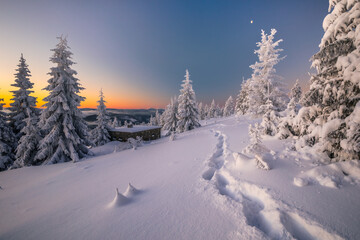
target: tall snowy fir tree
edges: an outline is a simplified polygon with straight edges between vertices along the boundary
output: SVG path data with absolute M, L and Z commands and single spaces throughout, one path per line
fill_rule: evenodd
M 177 126 L 177 121 L 178 121 L 177 117 L 178 107 L 178 102 L 176 97 L 172 98 L 170 103 L 167 107 L 164 113 L 164 124 L 163 128 L 164 130 L 168 130 L 170 132 L 176 132 Z
M 35 159 L 38 149 L 38 145 L 41 139 L 40 130 L 38 126 L 39 120 L 38 114 L 29 108 L 26 113 L 27 117 L 24 120 L 26 124 L 22 129 L 21 132 L 23 134 L 20 139 L 18 145 L 16 149 L 16 159 L 14 163 L 13 167 L 17 168 L 27 166 L 36 165 L 39 163 Z
M 274 36 L 277 31 L 273 28 L 268 36 L 262 29 L 261 36 L 261 42 L 257 43 L 258 48 L 255 52 L 260 60 L 249 67 L 253 69 L 253 73 L 248 83 L 249 91 L 247 92 L 248 96 L 248 108 L 247 112 L 254 115 L 264 114 L 264 107 L 266 104 L 266 100 L 269 99 L 273 102 L 274 109 L 277 111 L 285 110 L 288 100 L 288 98 L 284 90 L 279 76 L 276 75 L 275 65 L 279 63 L 284 58 L 278 53 L 283 50 L 278 48 L 279 43 L 282 42 L 282 38 L 274 43 Z
M 223 116 L 228 117 L 226 116 L 230 116 L 234 114 L 234 108 L 235 110 L 234 102 L 232 96 L 230 96 L 227 100 L 224 107 Z
M 358 109 L 360 96 L 360 1 L 348 0 L 331 0 L 329 3 L 329 13 L 325 18 L 323 22 L 323 28 L 325 32 L 320 44 L 320 51 L 312 57 L 312 66 L 316 68 L 317 74 L 311 77 L 311 82 L 310 89 L 305 95 L 302 101 L 306 109 L 302 109 L 299 113 L 311 113 L 311 116 L 302 115 L 298 117 L 303 119 L 306 128 L 303 138 L 308 145 L 316 145 L 320 151 L 327 153 L 331 161 L 358 159 L 360 158 L 360 138 L 359 111 Z
M 22 53 L 21 55 L 18 66 L 16 70 L 15 77 L 15 83 L 10 85 L 19 89 L 10 92 L 14 93 L 13 94 L 12 103 L 10 103 L 10 124 L 13 128 L 18 141 L 23 134 L 21 130 L 25 127 L 26 123 L 24 119 L 29 117 L 28 113 L 32 115 L 38 113 L 36 106 L 36 98 L 29 95 L 35 91 L 31 90 L 34 84 L 30 82 L 30 71 L 27 64 L 24 58 Z
M 199 122 L 199 115 L 196 102 L 196 98 L 195 93 L 192 87 L 192 81 L 190 80 L 190 76 L 188 70 L 186 70 L 185 80 L 183 80 L 182 88 L 180 91 L 181 93 L 178 98 L 179 105 L 178 106 L 178 111 L 177 116 L 178 120 L 177 131 L 180 132 L 188 131 L 201 126 Z
M 96 128 L 91 131 L 91 138 L 94 145 L 99 146 L 103 145 L 106 143 L 110 142 L 111 138 L 109 133 L 110 127 L 109 125 L 110 119 L 107 113 L 103 92 L 102 89 L 100 92 L 97 109 L 98 114 L 97 115 L 97 122 L 96 120 L 97 125 Z
M 40 141 L 38 154 L 36 155 L 36 159 L 44 164 L 50 164 L 71 161 L 75 162 L 84 157 L 93 153 L 87 148 L 91 145 L 88 135 L 88 128 L 83 118 L 83 114 L 78 108 L 80 104 L 85 98 L 79 95 L 80 91 L 84 89 L 80 84 L 78 79 L 74 76 L 78 73 L 70 67 L 75 63 L 71 59 L 72 54 L 69 49 L 66 38 L 60 37 L 56 48 L 51 50 L 54 53 L 50 60 L 56 66 L 51 68 L 49 74 L 51 77 L 48 81 L 49 85 L 43 89 L 50 92 L 44 100 L 47 104 L 44 104 L 45 108 L 41 113 L 39 125 L 44 133 L 44 138 Z
M 7 169 L 12 165 L 14 160 L 14 156 L 13 152 L 15 147 L 16 139 L 11 127 L 7 124 L 7 118 L 4 112 L 2 112 L 3 110 L 3 105 L 5 104 L 1 103 L 4 99 L 0 99 L 0 171 L 2 171 Z

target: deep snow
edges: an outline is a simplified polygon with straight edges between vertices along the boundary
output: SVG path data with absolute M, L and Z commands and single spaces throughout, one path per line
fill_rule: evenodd
M 277 140 L 273 137 L 262 140 L 267 148 L 273 150 L 265 155 L 264 160 L 271 170 L 259 169 L 252 155 L 241 153 L 249 143 L 248 125 L 259 120 L 229 117 L 224 119 L 211 120 L 203 123 L 203 127 L 177 135 L 173 142 L 167 137 L 147 143 L 135 150 L 130 149 L 114 153 L 115 146 L 120 143 L 114 142 L 94 149 L 95 156 L 76 163 L 68 163 L 11 170 L 0 173 L 0 239 L 293 239 L 360 239 L 360 171 L 359 163 L 354 161 L 323 166 L 319 163 L 321 155 L 312 155 L 309 151 L 297 152 L 291 150 L 290 140 Z

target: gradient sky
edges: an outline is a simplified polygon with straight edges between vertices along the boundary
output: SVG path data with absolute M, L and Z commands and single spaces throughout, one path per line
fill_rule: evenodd
M 209 103 L 213 98 L 222 105 L 229 95 L 237 96 L 243 76 L 247 79 L 252 74 L 249 66 L 257 60 L 253 52 L 260 37 L 261 28 L 269 34 L 271 27 L 279 30 L 274 39 L 284 39 L 280 46 L 284 50 L 282 54 L 287 58 L 277 65 L 277 73 L 283 77 L 285 83 L 291 87 L 298 78 L 305 86 L 309 81 L 310 64 L 309 59 L 317 51 L 323 33 L 322 22 L 328 11 L 328 0 L 229 0 L 205 1 L 185 0 L 173 1 L 169 0 L 155 1 L 148 0 L 86 1 L 66 0 L 56 1 L 0 0 L 0 96 L 8 104 L 15 71 L 21 53 L 23 53 L 32 74 L 31 81 L 35 83 L 35 95 L 40 102 L 48 93 L 42 90 L 47 84 L 49 68 L 53 66 L 49 61 L 51 54 L 50 49 L 54 48 L 58 41 L 56 37 L 62 35 L 68 36 L 68 42 L 74 54 L 73 59 L 77 64 L 73 67 L 77 72 L 81 83 L 86 89 L 80 94 L 87 98 L 82 107 L 95 107 L 99 91 L 102 87 L 109 108 L 164 108 L 172 96 L 177 95 L 187 67 L 189 70 L 198 101 Z

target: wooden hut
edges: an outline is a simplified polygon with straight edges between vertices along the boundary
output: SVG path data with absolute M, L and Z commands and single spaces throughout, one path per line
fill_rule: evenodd
M 130 138 L 142 137 L 142 139 L 146 141 L 158 139 L 161 137 L 161 127 L 159 126 L 152 126 L 136 125 L 134 126 L 130 125 L 130 127 L 122 127 L 114 128 L 109 131 L 110 137 L 111 135 L 112 140 L 122 141 L 124 142 L 128 140 Z

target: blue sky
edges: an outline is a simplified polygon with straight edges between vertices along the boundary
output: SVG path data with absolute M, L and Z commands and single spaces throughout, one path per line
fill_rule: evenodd
M 85 106 L 95 106 L 98 92 L 102 86 L 109 106 L 123 108 L 164 107 L 172 96 L 178 94 L 181 82 L 185 73 L 185 68 L 189 69 L 198 101 L 210 102 L 214 97 L 217 102 L 223 103 L 229 95 L 235 96 L 239 91 L 242 77 L 248 78 L 252 74 L 249 66 L 257 60 L 254 51 L 262 29 L 269 33 L 271 28 L 276 28 L 278 32 L 274 38 L 284 40 L 279 46 L 285 50 L 281 53 L 287 56 L 277 67 L 277 72 L 290 87 L 298 77 L 305 85 L 309 78 L 310 64 L 309 59 L 317 51 L 323 33 L 322 22 L 327 13 L 328 7 L 328 0 L 290 0 L 186 1 L 153 1 L 147 0 L 99 1 L 4 1 L 0 2 L 0 27 L 3 33 L 0 49 L 3 54 L 0 61 L 0 94 L 5 95 L 9 85 L 13 82 L 13 74 L 21 52 L 23 52 L 33 76 L 32 80 L 35 84 L 36 95 L 40 98 L 47 94 L 40 89 L 46 86 L 47 73 L 52 65 L 48 61 L 51 54 L 50 50 L 57 44 L 56 36 L 67 35 L 70 46 L 74 54 L 74 59 L 78 64 L 73 67 L 79 74 L 80 81 L 86 89 L 83 94 L 87 99 Z

